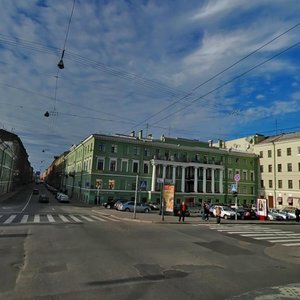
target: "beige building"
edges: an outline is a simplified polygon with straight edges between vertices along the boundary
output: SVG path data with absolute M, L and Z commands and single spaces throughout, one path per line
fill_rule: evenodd
M 300 207 L 300 132 L 295 132 L 267 137 L 260 135 L 255 135 L 247 137 L 224 142 L 219 140 L 218 145 L 228 149 L 230 149 L 254 153 L 259 155 L 260 170 L 258 170 L 259 178 L 260 176 L 258 189 L 260 197 L 267 199 L 269 208 Z

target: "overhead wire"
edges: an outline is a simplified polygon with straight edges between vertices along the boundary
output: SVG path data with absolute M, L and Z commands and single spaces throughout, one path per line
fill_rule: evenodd
M 159 114 L 174 106 L 175 105 L 193 94 L 196 90 L 213 80 L 240 63 L 256 53 L 262 49 L 269 45 L 300 25 L 300 21 L 294 25 L 286 30 L 256 49 L 227 67 L 211 77 L 193 88 L 191 91 L 182 97 L 173 102 L 169 104 L 165 107 L 157 112 L 149 116 L 149 117 L 138 123 L 133 127 L 128 130 L 130 131 L 134 129 L 134 128 L 139 126 L 143 124 Z M 202 98 L 205 96 L 201 97 Z

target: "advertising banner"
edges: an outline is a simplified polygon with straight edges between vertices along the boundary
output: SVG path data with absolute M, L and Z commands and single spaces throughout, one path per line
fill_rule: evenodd
M 257 212 L 260 217 L 266 217 L 267 215 L 267 200 L 265 199 L 257 199 Z
M 174 208 L 174 201 L 175 189 L 174 185 L 164 185 L 163 196 L 164 201 L 165 211 L 169 212 L 173 212 Z

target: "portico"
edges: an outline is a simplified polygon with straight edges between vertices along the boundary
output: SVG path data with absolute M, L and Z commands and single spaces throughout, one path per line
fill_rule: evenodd
M 223 174 L 224 166 L 222 165 L 206 164 L 194 162 L 181 162 L 165 160 L 151 159 L 152 169 L 151 192 L 158 191 L 157 186 L 157 180 L 162 181 L 168 180 L 168 181 L 173 183 L 176 187 L 176 193 L 195 193 L 204 194 L 208 193 L 215 194 L 223 194 Z M 166 176 L 166 169 L 172 167 L 172 175 L 168 179 Z

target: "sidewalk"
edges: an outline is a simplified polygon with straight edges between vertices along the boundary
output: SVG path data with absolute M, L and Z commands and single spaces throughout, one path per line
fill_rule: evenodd
M 134 219 L 134 212 L 128 212 L 118 211 L 114 209 L 107 209 L 101 206 L 92 206 L 92 211 L 96 213 L 115 218 L 122 220 L 136 222 L 148 223 L 159 224 L 188 224 L 211 225 L 216 224 L 216 218 L 211 218 L 207 221 L 203 220 L 201 216 L 197 215 L 193 215 L 185 218 L 185 222 L 179 222 L 179 217 L 171 215 L 165 215 L 163 219 L 162 218 L 158 211 L 153 211 L 150 213 L 137 213 Z M 238 224 L 243 225 L 247 224 L 268 225 L 300 225 L 294 221 L 271 221 L 249 220 L 236 220 L 232 219 L 230 220 L 226 220 L 222 219 L 220 224 Z
M 15 190 L 8 193 L 2 194 L 0 196 L 0 203 L 4 202 L 15 196 L 17 194 L 31 187 L 30 183 L 29 185 L 25 185 L 17 187 Z

